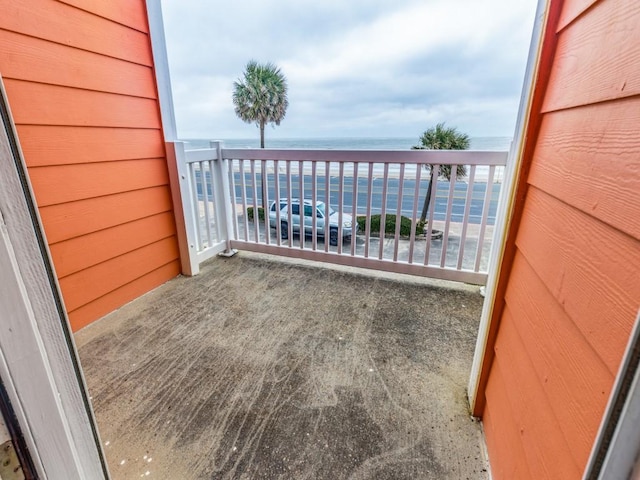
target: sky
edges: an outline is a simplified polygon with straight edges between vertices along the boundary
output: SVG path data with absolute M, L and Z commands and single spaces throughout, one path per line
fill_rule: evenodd
M 473 136 L 513 136 L 527 60 L 537 0 L 225 0 L 162 0 L 167 48 L 178 134 L 180 138 L 252 138 L 260 134 L 257 126 L 243 122 L 236 116 L 232 101 L 233 82 L 241 78 L 247 61 L 271 62 L 279 67 L 287 78 L 289 106 L 280 126 L 266 128 L 266 138 L 387 137 L 418 137 L 423 131 L 441 121 Z

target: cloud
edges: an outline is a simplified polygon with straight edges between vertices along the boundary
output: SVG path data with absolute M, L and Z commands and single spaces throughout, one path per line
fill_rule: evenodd
M 231 99 L 232 84 L 241 74 L 248 59 L 278 63 L 288 80 L 290 107 L 282 124 L 266 134 L 282 138 L 322 136 L 415 136 L 435 122 L 445 121 L 475 136 L 513 134 L 535 9 L 535 0 L 513 2 L 509 0 L 365 0 L 312 2 L 288 0 L 253 0 L 233 2 L 185 0 L 162 0 L 178 128 L 181 137 L 246 138 L 256 136 L 256 128 L 242 122 L 234 115 Z

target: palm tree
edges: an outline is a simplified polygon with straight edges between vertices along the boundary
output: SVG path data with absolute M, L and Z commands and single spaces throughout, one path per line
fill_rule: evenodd
M 412 149 L 445 150 L 465 150 L 469 148 L 470 140 L 468 135 L 457 131 L 456 127 L 445 127 L 444 123 L 438 123 L 435 127 L 431 127 L 420 136 L 420 144 L 412 147 Z M 420 222 L 424 223 L 428 212 L 429 204 L 435 172 L 438 171 L 438 175 L 443 177 L 450 181 L 452 172 L 452 165 L 440 165 L 438 170 L 431 165 L 425 165 L 430 171 L 430 178 L 420 218 Z M 466 166 L 462 165 L 458 165 L 456 169 L 456 178 L 459 179 L 467 175 Z
M 271 63 L 259 64 L 253 60 L 247 63 L 243 77 L 234 83 L 233 100 L 236 115 L 246 123 L 255 123 L 260 129 L 260 146 L 264 149 L 264 128 L 267 123 L 278 125 L 284 117 L 288 106 L 286 78 L 280 69 Z

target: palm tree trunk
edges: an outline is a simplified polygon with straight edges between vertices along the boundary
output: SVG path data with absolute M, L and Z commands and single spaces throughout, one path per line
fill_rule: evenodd
M 268 206 L 268 191 L 267 172 L 261 168 L 262 197 L 262 206 L 265 212 L 265 216 L 269 214 L 267 212 Z M 264 131 L 265 123 L 262 119 L 260 122 L 260 148 L 265 149 L 264 142 Z
M 433 183 L 433 167 L 431 169 L 430 177 L 428 187 L 423 206 L 420 218 L 420 222 L 425 223 L 428 212 Z
M 265 148 L 264 135 L 265 122 L 262 119 L 260 122 L 260 148 Z

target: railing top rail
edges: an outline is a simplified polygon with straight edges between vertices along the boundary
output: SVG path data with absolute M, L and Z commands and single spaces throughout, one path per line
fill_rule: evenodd
M 185 159 L 186 163 L 192 163 L 217 159 L 217 150 L 213 148 L 208 148 L 204 149 L 185 150 Z
M 321 149 L 230 149 L 222 148 L 222 155 L 224 159 L 245 160 L 270 160 L 303 161 L 359 162 L 408 164 L 497 165 L 495 166 L 506 165 L 508 151 L 439 150 L 343 150 Z

